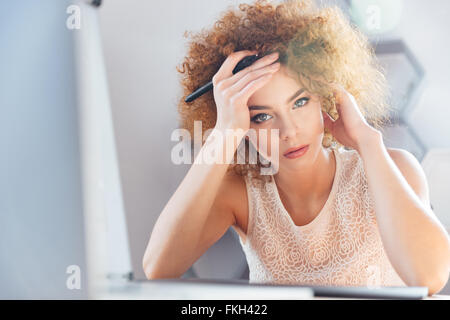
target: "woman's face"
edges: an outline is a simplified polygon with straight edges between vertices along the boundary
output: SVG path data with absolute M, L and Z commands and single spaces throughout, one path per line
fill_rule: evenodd
M 250 116 L 250 130 L 254 129 L 256 133 L 256 138 L 249 134 L 249 139 L 264 158 L 278 164 L 280 168 L 295 169 L 313 163 L 322 147 L 322 141 L 324 134 L 324 126 L 319 97 L 302 90 L 301 86 L 295 79 L 286 67 L 282 65 L 266 85 L 255 92 L 248 101 Z M 309 144 L 307 152 L 298 158 L 290 158 L 283 156 L 287 149 Z M 271 159 L 272 144 L 278 142 L 278 159 Z M 270 141 L 270 129 L 278 129 L 280 136 L 276 135 L 278 141 Z M 260 129 L 267 129 L 267 139 L 260 139 Z

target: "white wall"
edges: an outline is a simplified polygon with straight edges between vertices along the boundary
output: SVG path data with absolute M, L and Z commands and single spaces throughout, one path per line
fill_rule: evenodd
M 425 144 L 429 147 L 450 147 L 450 132 L 448 124 L 448 119 L 450 115 L 450 58 L 450 48 L 448 32 L 450 28 L 450 2 L 443 0 L 426 2 L 418 0 L 406 0 L 404 5 L 404 9 L 400 25 L 391 35 L 401 37 L 413 52 L 424 68 L 426 73 L 426 83 L 421 97 L 410 118 L 410 123 L 420 135 Z

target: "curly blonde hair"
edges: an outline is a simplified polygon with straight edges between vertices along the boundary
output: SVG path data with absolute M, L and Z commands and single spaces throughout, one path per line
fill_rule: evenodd
M 237 8 L 228 8 L 210 29 L 203 29 L 199 33 L 185 32 L 184 37 L 192 36 L 188 43 L 188 52 L 180 66 L 175 69 L 182 74 L 181 83 L 184 92 L 178 104 L 179 120 L 180 128 L 187 129 L 193 137 L 194 121 L 201 121 L 203 133 L 209 129 L 214 128 L 217 117 L 217 112 L 212 90 L 193 101 L 188 103 L 184 101 L 185 97 L 200 86 L 211 80 L 229 54 L 235 51 L 246 50 L 256 50 L 264 55 L 275 51 L 279 52 L 279 61 L 297 76 L 297 80 L 310 92 L 319 96 L 322 110 L 328 113 L 333 119 L 337 119 L 338 115 L 330 83 L 338 83 L 354 96 L 363 115 L 369 124 L 378 130 L 388 120 L 387 85 L 383 71 L 368 40 L 357 28 L 348 21 L 340 9 L 336 7 L 319 8 L 310 0 L 295 0 L 274 4 L 267 0 L 257 0 L 250 4 L 241 4 Z M 241 175 L 251 172 L 255 177 L 267 179 L 260 175 L 261 163 L 249 164 L 246 160 L 245 164 L 230 163 L 229 169 Z M 322 145 L 327 147 L 340 145 L 325 127 Z M 245 138 L 245 150 L 249 149 L 249 142 Z

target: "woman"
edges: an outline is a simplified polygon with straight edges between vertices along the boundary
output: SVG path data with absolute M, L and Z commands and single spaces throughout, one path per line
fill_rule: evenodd
M 250 268 L 250 282 L 292 283 L 322 285 L 391 286 L 428 286 L 430 295 L 439 291 L 447 282 L 450 265 L 450 243 L 448 235 L 430 208 L 427 183 L 420 163 L 406 150 L 385 148 L 380 125 L 385 122 L 387 111 L 385 78 L 365 37 L 349 24 L 337 8 L 318 9 L 308 1 L 289 1 L 276 5 L 263 1 L 255 1 L 252 5 L 241 4 L 239 10 L 228 9 L 212 28 L 194 35 L 181 70 L 185 96 L 212 78 L 215 89 L 190 103 L 180 102 L 181 126 L 193 133 L 193 122 L 201 119 L 204 129 L 213 129 L 186 176 L 161 213 L 153 229 L 143 260 L 143 267 L 148 279 L 179 277 L 213 244 L 232 226 L 238 234 Z M 261 175 L 262 163 L 235 163 L 237 148 L 241 144 L 258 151 L 258 155 L 276 165 L 278 171 L 271 175 Z M 233 75 L 232 70 L 243 57 L 257 53 L 263 56 L 250 66 Z M 279 140 L 264 142 L 260 137 L 245 134 L 252 130 L 256 132 L 277 130 Z M 221 161 L 206 165 L 201 159 L 216 148 L 223 151 Z M 278 157 L 267 151 L 275 141 L 278 146 Z M 227 142 L 232 135 L 238 138 L 231 146 Z

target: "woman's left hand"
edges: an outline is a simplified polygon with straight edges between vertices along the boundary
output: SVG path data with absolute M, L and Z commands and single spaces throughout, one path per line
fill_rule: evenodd
M 339 84 L 332 84 L 334 93 L 337 111 L 339 115 L 338 119 L 334 121 L 326 112 L 322 111 L 324 121 L 324 125 L 331 133 L 338 142 L 345 146 L 347 146 L 359 151 L 359 147 L 363 140 L 376 134 L 380 134 L 380 132 L 368 124 L 361 112 L 354 97 Z

